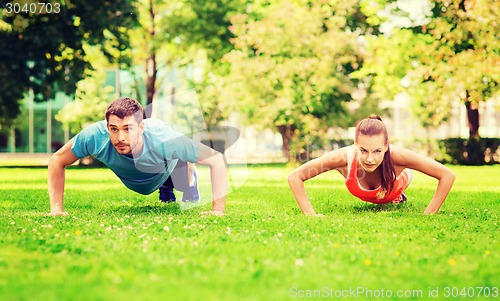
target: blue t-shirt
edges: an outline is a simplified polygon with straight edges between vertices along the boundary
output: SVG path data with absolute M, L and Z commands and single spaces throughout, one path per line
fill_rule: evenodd
M 199 145 L 161 120 L 149 118 L 144 120 L 145 128 L 143 135 L 144 144 L 142 154 L 137 158 L 133 158 L 119 154 L 111 144 L 106 120 L 95 123 L 85 128 L 75 137 L 72 147 L 72 152 L 76 157 L 81 158 L 88 156 L 93 156 L 111 169 L 129 189 L 142 194 L 150 194 L 160 187 L 166 180 L 172 172 L 179 160 L 190 162 L 197 162 L 200 152 Z

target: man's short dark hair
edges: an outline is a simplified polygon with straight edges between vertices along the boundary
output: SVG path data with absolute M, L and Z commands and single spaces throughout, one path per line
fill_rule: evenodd
M 124 117 L 134 116 L 134 117 L 138 123 L 141 123 L 144 118 L 144 112 L 143 108 L 140 103 L 136 100 L 128 97 L 122 97 L 114 101 L 107 107 L 105 116 L 107 121 L 109 121 L 109 117 L 111 114 L 115 115 L 121 119 L 126 118 Z

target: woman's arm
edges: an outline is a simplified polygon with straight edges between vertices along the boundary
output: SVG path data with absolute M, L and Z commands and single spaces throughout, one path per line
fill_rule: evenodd
M 419 171 L 427 175 L 435 178 L 439 181 L 434 196 L 426 209 L 425 209 L 424 214 L 431 214 L 436 213 L 444 202 L 455 180 L 455 174 L 448 168 L 436 161 L 412 151 L 400 147 L 394 146 L 391 150 L 395 165 L 399 165 Z
M 347 166 L 347 147 L 346 147 L 330 152 L 320 157 L 310 161 L 302 165 L 293 171 L 288 177 L 288 182 L 293 195 L 297 203 L 304 214 L 315 216 L 317 215 L 309 200 L 304 187 L 304 182 L 324 172 L 335 169 L 341 168 Z

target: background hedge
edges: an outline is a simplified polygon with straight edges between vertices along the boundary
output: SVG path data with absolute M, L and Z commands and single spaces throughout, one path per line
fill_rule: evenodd
M 480 138 L 476 139 L 458 138 L 450 138 L 446 139 L 394 139 L 391 143 L 405 147 L 432 158 L 442 163 L 448 164 L 465 165 L 485 165 L 500 164 L 500 138 Z M 336 140 L 330 142 L 330 148 L 335 149 L 352 144 L 352 140 Z M 318 157 L 313 155 L 312 157 Z

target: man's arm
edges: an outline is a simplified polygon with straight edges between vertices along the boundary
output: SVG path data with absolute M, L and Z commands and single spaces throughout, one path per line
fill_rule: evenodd
M 228 174 L 226 166 L 225 161 L 222 154 L 202 144 L 201 143 L 200 150 L 200 155 L 197 164 L 205 165 L 210 167 L 210 172 L 212 191 L 212 210 L 208 212 L 204 212 L 204 214 L 208 214 L 221 215 L 224 213 L 225 207 L 228 184 Z
M 54 216 L 65 215 L 69 214 L 63 210 L 63 200 L 65 180 L 65 167 L 72 164 L 78 160 L 71 150 L 73 142 L 73 138 L 56 152 L 52 156 L 48 166 L 48 189 L 50 201 L 50 215 Z

